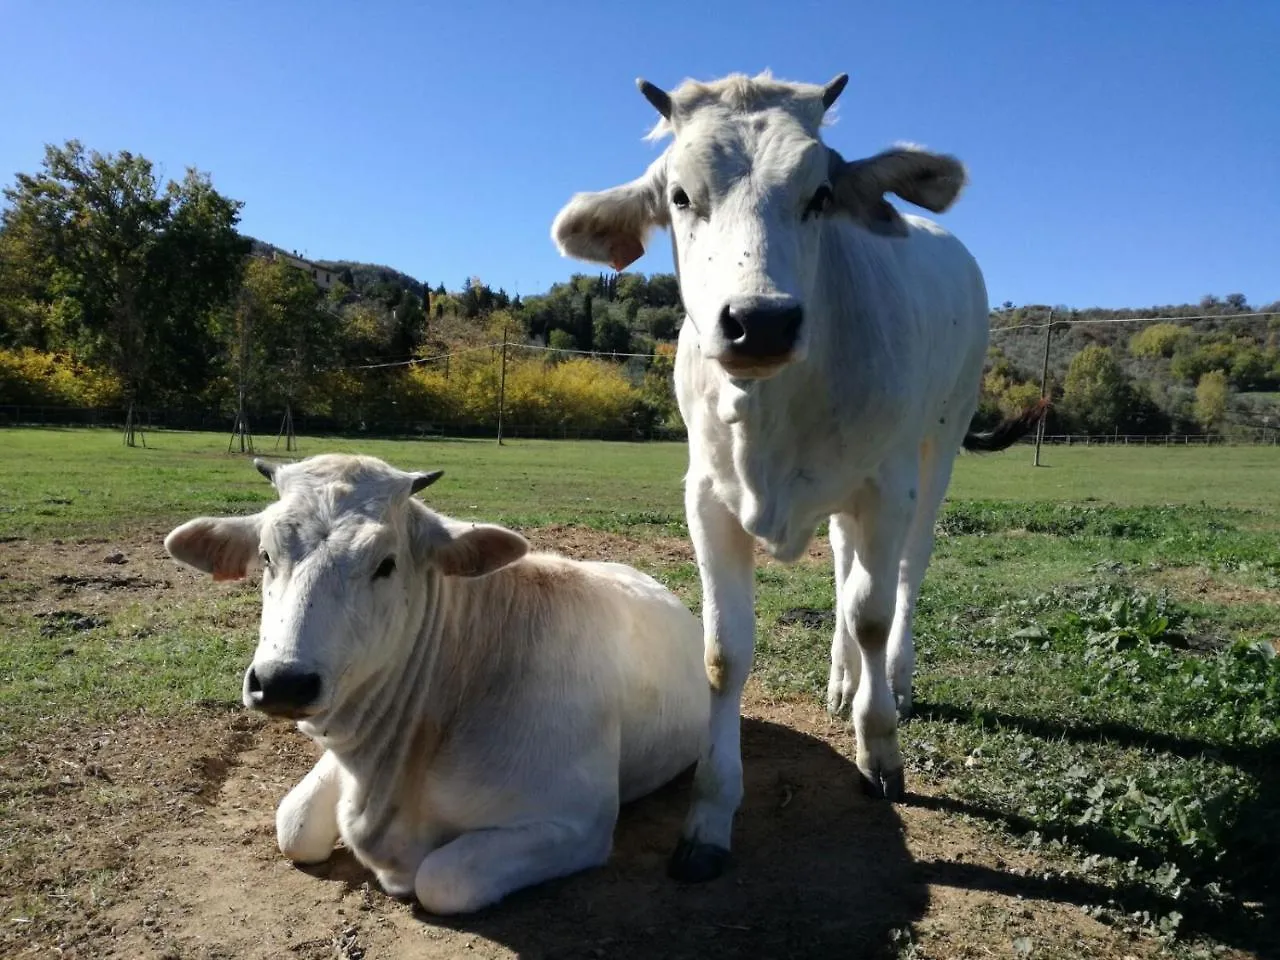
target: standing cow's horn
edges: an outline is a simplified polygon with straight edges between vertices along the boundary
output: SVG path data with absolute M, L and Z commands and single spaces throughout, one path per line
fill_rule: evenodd
M 659 87 L 642 78 L 637 78 L 636 83 L 639 90 L 664 119 L 670 121 L 672 109 L 672 103 L 669 95 Z
M 430 471 L 430 472 L 414 474 L 411 484 L 411 493 L 416 493 L 432 484 L 442 477 L 444 472 L 443 470 Z
M 834 78 L 826 84 L 823 90 L 822 99 L 824 110 L 830 108 L 841 94 L 847 83 L 849 78 L 847 73 L 842 73 Z

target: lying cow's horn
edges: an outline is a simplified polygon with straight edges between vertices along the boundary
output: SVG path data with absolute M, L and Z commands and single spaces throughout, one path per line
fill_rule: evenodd
M 275 475 L 278 465 L 270 463 L 259 458 L 254 458 L 253 463 L 258 472 L 273 483 Z
M 442 477 L 444 473 L 443 469 L 424 473 L 418 473 L 414 474 L 411 484 L 411 493 L 416 493 L 432 484 Z
M 849 78 L 847 73 L 842 73 L 834 78 L 826 84 L 823 91 L 822 100 L 824 110 L 830 108 L 840 95 L 848 82 Z
M 661 115 L 666 121 L 671 119 L 672 103 L 669 95 L 659 87 L 642 78 L 637 78 L 636 83 L 640 91 L 649 102 Z

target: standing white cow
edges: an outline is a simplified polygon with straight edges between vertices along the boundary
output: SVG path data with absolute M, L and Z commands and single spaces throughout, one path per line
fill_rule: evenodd
M 686 82 L 671 95 L 642 80 L 639 89 L 662 116 L 653 136 L 673 135 L 673 142 L 639 179 L 604 192 L 577 194 L 559 214 L 551 231 L 561 253 L 622 268 L 642 255 L 648 229 L 669 226 L 686 318 L 680 334 L 675 377 L 679 405 L 690 435 L 685 507 L 704 587 L 705 664 L 712 688 L 711 734 L 697 769 L 694 801 L 670 870 L 690 881 L 717 875 L 727 857 L 733 816 L 742 798 L 739 704 L 754 652 L 753 539 L 785 562 L 800 557 L 821 520 L 828 517 L 836 568 L 837 626 L 833 637 L 828 702 L 834 714 L 852 708 L 858 767 L 869 792 L 894 799 L 905 789 L 895 709 L 909 710 L 913 667 L 912 613 L 933 545 L 933 526 L 959 447 L 999 450 L 1035 423 L 1039 409 L 984 436 L 966 433 L 976 407 L 988 333 L 988 300 L 980 269 L 962 244 L 930 221 L 897 213 L 886 192 L 939 213 L 951 205 L 966 179 L 959 161 L 906 145 L 848 163 L 820 139 L 822 120 L 848 80 L 843 74 L 824 86 L 786 83 L 763 76 L 734 75 L 712 83 Z
M 279 500 L 255 516 L 194 519 L 171 532 L 164 542 L 172 557 L 221 579 L 242 578 L 255 560 L 264 567 L 260 640 L 242 687 L 245 705 L 291 720 L 326 750 L 316 766 L 284 799 L 277 812 L 277 843 L 287 858 L 306 863 L 326 860 L 340 837 L 389 893 L 416 898 L 434 913 L 468 912 L 492 903 L 518 888 L 600 864 L 609 856 L 619 804 L 654 790 L 697 761 L 707 734 L 709 693 L 703 672 L 701 630 L 695 617 L 662 585 L 630 567 L 530 553 L 522 536 L 497 526 L 464 524 L 431 511 L 413 495 L 441 474 L 409 474 L 369 457 L 323 456 L 284 466 L 255 462 L 279 492 Z

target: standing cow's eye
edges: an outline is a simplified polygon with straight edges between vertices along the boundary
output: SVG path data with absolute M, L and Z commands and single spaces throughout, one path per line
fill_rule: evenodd
M 672 193 L 671 200 L 672 204 L 679 209 L 688 209 L 690 206 L 690 200 L 687 194 L 682 188 L 676 187 Z
M 819 216 L 825 213 L 833 199 L 832 188 L 828 185 L 824 184 L 817 189 L 803 213 L 806 220 L 809 216 Z
M 268 552 L 264 549 L 259 551 L 259 557 L 260 561 L 264 567 L 269 567 L 271 564 L 271 558 Z
M 377 568 L 373 576 L 374 579 L 379 579 L 389 577 L 395 569 L 396 565 L 394 557 L 387 557 Z

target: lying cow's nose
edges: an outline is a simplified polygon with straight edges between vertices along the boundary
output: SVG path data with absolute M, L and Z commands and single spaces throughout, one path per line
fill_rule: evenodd
M 246 688 L 251 705 L 268 713 L 288 715 L 300 713 L 313 704 L 319 695 L 321 687 L 321 676 L 317 673 L 309 672 L 287 664 L 266 664 L 260 667 L 250 666 L 246 679 Z
M 732 351 L 739 356 L 756 359 L 771 359 L 784 357 L 795 347 L 803 318 L 803 308 L 791 302 L 778 303 L 752 298 L 728 302 L 723 308 L 719 320 L 720 330 L 730 345 Z

